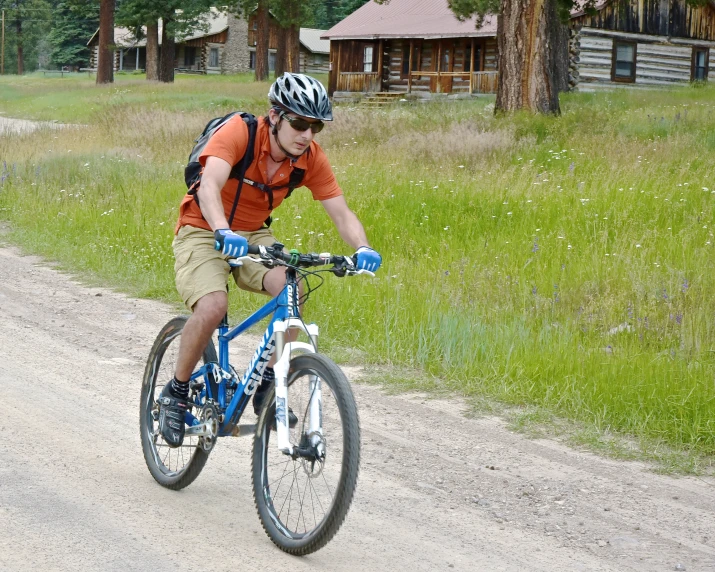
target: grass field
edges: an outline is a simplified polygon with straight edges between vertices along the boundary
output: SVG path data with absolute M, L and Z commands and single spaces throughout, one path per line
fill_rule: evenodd
M 715 255 L 713 234 L 715 195 L 715 89 L 685 88 L 676 91 L 562 95 L 562 117 L 493 117 L 491 99 L 397 106 L 381 112 L 339 105 L 334 123 L 317 137 L 328 154 L 351 207 L 357 212 L 385 263 L 375 279 L 331 280 L 311 298 L 305 313 L 321 325 L 325 345 L 335 355 L 353 355 L 353 360 L 423 372 L 418 376 L 391 375 L 389 381 L 409 387 L 442 389 L 551 413 L 600 434 L 621 433 L 634 436 L 644 449 L 671 448 L 707 459 L 715 452 Z M 268 84 L 255 84 L 247 77 L 179 77 L 174 85 L 149 84 L 134 76 L 120 76 L 112 87 L 96 87 L 89 78 L 0 78 L 0 110 L 5 116 L 59 121 L 79 126 L 0 137 L 0 218 L 11 222 L 11 239 L 29 250 L 60 261 L 65 267 L 139 295 L 175 301 L 170 243 L 183 188 L 183 168 L 194 138 L 209 119 L 235 109 L 264 113 Z M 300 190 L 275 213 L 274 231 L 288 246 L 306 250 L 348 252 L 319 205 Z M 263 301 L 258 297 L 236 296 L 231 311 L 241 314 Z

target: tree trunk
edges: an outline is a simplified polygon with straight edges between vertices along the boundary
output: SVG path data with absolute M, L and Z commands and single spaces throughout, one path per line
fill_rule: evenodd
M 114 56 L 113 52 L 114 42 L 114 10 L 115 4 L 114 0 L 100 0 L 100 14 L 99 47 L 96 83 L 100 84 L 113 82 L 113 78 Z
M 286 51 L 287 47 L 286 34 L 287 30 L 285 28 L 281 28 L 278 33 L 276 51 L 275 68 L 274 70 L 275 78 L 281 77 L 286 70 Z
M 17 75 L 23 75 L 24 71 L 23 41 L 22 32 L 22 20 L 18 19 L 16 22 L 17 46 Z
M 146 26 L 147 30 L 146 35 L 146 80 L 158 80 L 159 60 L 158 26 L 157 20 Z
M 567 67 L 563 70 L 557 69 L 559 63 L 568 62 L 566 52 L 565 57 L 559 57 L 558 53 L 563 43 L 559 39 L 564 27 L 557 15 L 556 0 L 502 0 L 497 30 L 499 61 L 499 76 L 495 112 L 507 112 L 524 109 L 540 113 L 560 114 L 558 95 L 560 78 L 569 71 Z
M 164 17 L 162 32 L 162 42 L 159 61 L 159 74 L 158 78 L 160 82 L 172 83 L 174 79 L 175 47 L 175 39 L 168 33 L 167 29 L 170 23 L 170 19 Z
M 269 77 L 269 47 L 270 27 L 268 5 L 267 0 L 260 0 L 256 14 L 257 25 L 256 36 L 255 69 L 255 77 L 256 81 L 267 81 Z
M 569 43 L 570 35 L 568 26 L 560 22 L 556 16 L 557 22 L 552 29 L 553 33 L 552 40 L 554 48 L 553 52 L 555 61 L 553 66 L 554 80 L 555 85 L 559 93 L 569 91 L 569 68 L 570 64 L 569 47 Z
M 300 73 L 300 51 L 299 28 L 298 24 L 292 24 L 286 31 L 286 59 L 285 63 L 286 71 L 294 73 Z

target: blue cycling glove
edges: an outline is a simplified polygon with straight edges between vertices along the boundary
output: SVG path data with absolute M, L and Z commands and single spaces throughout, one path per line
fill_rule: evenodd
M 382 261 L 381 255 L 371 248 L 366 246 L 362 246 L 355 252 L 357 270 L 366 270 L 371 272 L 375 272 L 380 268 Z
M 235 258 L 246 256 L 248 252 L 248 242 L 244 237 L 235 233 L 229 229 L 219 229 L 214 232 L 215 242 L 215 250 L 221 251 L 223 255 Z

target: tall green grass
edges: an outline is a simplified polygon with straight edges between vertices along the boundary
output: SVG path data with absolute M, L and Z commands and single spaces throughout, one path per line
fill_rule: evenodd
M 321 325 L 325 345 L 358 348 L 364 361 L 418 368 L 430 374 L 431 384 L 468 395 L 489 395 L 511 404 L 535 404 L 603 431 L 621 431 L 707 454 L 715 453 L 715 257 L 713 232 L 715 196 L 715 90 L 686 88 L 677 91 L 563 95 L 561 118 L 527 115 L 495 119 L 490 99 L 397 106 L 382 112 L 339 105 L 334 123 L 319 136 L 350 204 L 364 224 L 373 245 L 384 255 L 384 265 L 375 279 L 331 280 L 311 297 L 305 312 Z M 113 87 L 98 87 L 85 80 L 0 80 L 0 112 L 42 119 L 57 119 L 84 126 L 1 137 L 0 216 L 11 222 L 12 238 L 29 249 L 139 294 L 175 301 L 170 243 L 183 188 L 182 170 L 194 137 L 210 118 L 238 108 L 257 113 L 264 111 L 267 86 L 239 79 L 183 77 L 172 87 L 121 77 Z M 347 252 L 319 204 L 299 190 L 275 212 L 274 232 L 290 247 L 320 251 Z M 244 294 L 233 298 L 233 312 L 244 313 L 264 301 Z

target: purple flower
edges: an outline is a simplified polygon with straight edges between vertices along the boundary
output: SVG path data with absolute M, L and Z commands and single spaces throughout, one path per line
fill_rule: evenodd
M 682 285 L 681 290 L 684 294 L 686 292 L 689 287 L 689 283 L 687 279 L 684 279 Z

